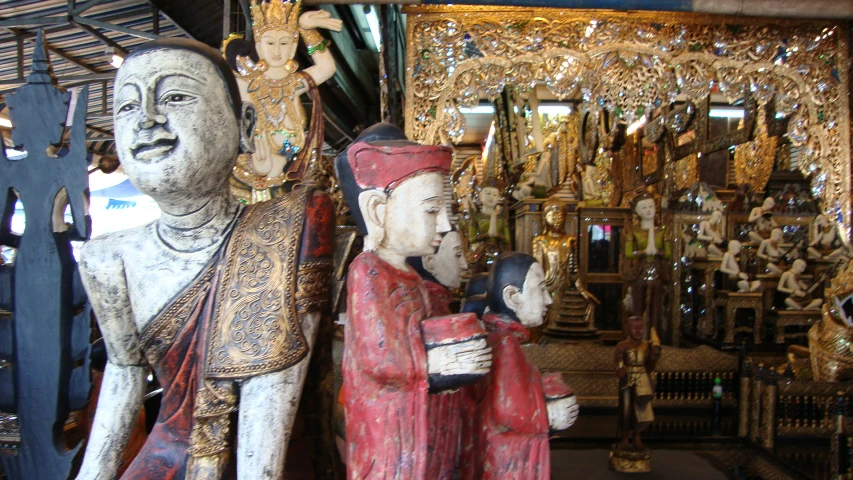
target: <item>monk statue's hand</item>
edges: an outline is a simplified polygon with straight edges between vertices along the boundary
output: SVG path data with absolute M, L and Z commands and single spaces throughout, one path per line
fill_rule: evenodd
M 567 429 L 573 425 L 577 419 L 579 414 L 579 408 L 575 395 L 551 399 L 546 399 L 546 406 L 550 430 L 555 431 Z
M 427 350 L 427 366 L 429 375 L 453 376 L 458 375 L 484 375 L 489 372 L 492 362 L 492 354 L 491 349 L 488 345 L 485 338 L 474 338 L 462 342 L 438 346 Z
M 308 30 L 320 28 L 340 32 L 342 28 L 342 20 L 333 18 L 329 12 L 321 10 L 304 12 L 299 18 L 299 27 Z

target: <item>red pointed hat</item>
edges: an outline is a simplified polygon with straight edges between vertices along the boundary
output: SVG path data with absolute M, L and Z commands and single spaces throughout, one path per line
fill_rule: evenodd
M 437 171 L 445 174 L 449 173 L 452 159 L 452 149 L 446 146 L 428 145 L 423 145 L 407 140 L 391 140 L 372 142 L 358 142 L 349 147 L 347 153 L 348 161 L 354 175 L 355 180 L 361 189 L 391 189 L 404 180 L 418 173 Z

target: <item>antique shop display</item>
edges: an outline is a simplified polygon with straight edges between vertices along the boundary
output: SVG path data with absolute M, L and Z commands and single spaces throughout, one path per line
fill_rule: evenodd
M 529 162 L 530 168 L 526 167 L 512 195 L 517 200 L 523 200 L 527 198 L 542 198 L 552 192 L 555 188 L 560 186 L 560 182 L 567 174 L 570 166 L 566 165 L 565 171 L 561 172 L 561 162 L 559 156 L 569 154 L 565 150 L 565 132 L 561 131 L 565 125 L 561 124 L 544 138 L 543 143 L 544 150 L 540 154 L 533 156 L 536 160 Z
M 651 375 L 660 357 L 661 347 L 656 330 L 653 326 L 649 334 L 650 340 L 644 340 L 646 328 L 642 317 L 633 316 L 628 319 L 628 331 L 629 337 L 618 344 L 615 351 L 615 371 L 619 379 L 618 416 L 618 427 L 619 439 L 610 452 L 610 468 L 616 471 L 630 473 L 651 471 L 650 453 L 643 443 L 641 437 L 642 433 L 654 419 L 651 403 L 654 397 L 654 387 L 651 379 Z
M 25 159 L 9 160 L 4 148 L 0 148 L 0 245 L 18 249 L 14 262 L 0 267 L 0 308 L 14 312 L 10 318 L 0 318 L 0 362 L 7 368 L 0 368 L 0 411 L 16 414 L 20 432 L 20 447 L 14 456 L 0 456 L 3 471 L 9 479 L 68 478 L 79 444 L 66 449 L 55 426 L 64 424 L 70 411 L 84 408 L 88 399 L 90 384 L 90 312 L 79 279 L 70 241 L 87 239 L 90 233 L 87 198 L 88 192 L 85 127 L 88 90 L 85 86 L 76 99 L 76 108 L 71 102 L 72 94 L 56 85 L 45 46 L 43 33 L 39 31 L 34 47 L 31 69 L 25 85 L 6 95 L 15 127 L 11 135 L 12 144 L 29 152 Z M 22 202 L 27 221 L 26 229 L 19 235 L 10 230 L 16 200 Z M 50 155 L 47 148 L 60 143 L 69 128 L 68 151 L 60 157 Z M 69 204 L 73 225 L 66 225 L 63 213 Z
M 319 155 L 323 141 L 323 107 L 316 87 L 334 75 L 336 68 L 331 52 L 327 48 L 330 43 L 316 29 L 341 30 L 342 20 L 331 18 L 327 11 L 310 11 L 300 14 L 302 0 L 270 0 L 265 2 L 251 1 L 252 32 L 257 60 L 243 52 L 234 53 L 241 97 L 255 106 L 257 113 L 255 151 L 241 155 L 234 170 L 233 188 L 238 198 L 249 203 L 267 200 L 280 194 L 302 181 L 312 157 Z M 295 57 L 300 36 L 314 65 L 301 71 Z M 313 104 L 310 127 L 300 97 L 304 93 L 308 93 Z M 229 44 L 234 41 L 233 50 L 243 41 L 242 35 L 232 35 L 223 44 L 223 52 L 229 57 Z
M 480 387 L 484 395 L 479 404 L 479 433 L 475 479 L 516 479 L 546 480 L 550 478 L 550 466 L 549 431 L 566 429 L 574 423 L 578 414 L 578 406 L 570 388 L 561 381 L 559 373 L 540 374 L 539 370 L 522 351 L 520 344 L 529 340 L 528 327 L 534 327 L 542 324 L 547 308 L 551 301 L 542 267 L 533 257 L 519 252 L 509 252 L 498 257 L 489 273 L 487 291 L 490 311 L 483 316 L 483 321 L 489 334 L 488 341 L 493 350 L 494 359 L 490 373 Z
M 639 220 L 634 224 L 631 232 L 626 236 L 625 249 L 625 257 L 634 261 L 635 267 L 631 280 L 633 314 L 648 319 L 650 327 L 658 328 L 661 320 L 664 284 L 666 280 L 667 270 L 664 260 L 671 258 L 671 245 L 665 233 L 662 225 L 656 225 L 656 206 L 654 197 L 644 192 L 633 200 L 634 212 Z
M 464 133 L 467 121 L 459 109 L 477 104 L 484 96 L 494 100 L 507 84 L 523 92 L 541 84 L 558 99 L 582 97 L 589 104 L 599 105 L 628 124 L 648 113 L 666 106 L 681 95 L 701 110 L 712 88 L 731 103 L 744 97 L 744 125 L 735 133 L 713 134 L 705 128 L 695 128 L 694 139 L 678 146 L 678 154 L 662 162 L 663 169 L 672 175 L 681 174 L 671 167 L 683 158 L 698 153 L 706 154 L 749 142 L 754 139 L 759 108 L 772 107 L 773 114 L 764 113 L 768 137 L 784 135 L 802 152 L 795 166 L 807 179 L 814 196 L 820 198 L 823 210 L 849 230 L 850 225 L 849 104 L 840 100 L 847 94 L 847 38 L 842 29 L 830 22 L 775 19 L 698 17 L 659 13 L 574 11 L 527 8 L 479 10 L 463 6 L 409 7 L 407 70 L 413 72 L 411 88 L 406 88 L 406 131 L 410 138 L 428 143 L 436 143 L 442 134 L 454 140 Z M 646 123 L 662 132 L 671 128 L 678 134 L 684 123 L 674 115 L 671 120 Z M 760 160 L 741 155 L 745 166 Z
M 195 41 L 170 39 L 151 42 L 137 48 L 124 62 L 115 81 L 114 116 L 117 148 L 124 170 L 138 190 L 154 198 L 161 211 L 159 219 L 147 225 L 102 236 L 85 244 L 80 255 L 81 273 L 109 353 L 95 420 L 78 479 L 113 478 L 141 402 L 149 365 L 163 388 L 160 414 L 142 449 L 122 478 L 225 478 L 236 467 L 237 478 L 283 477 L 284 458 L 320 314 L 327 302 L 333 247 L 333 205 L 328 195 L 303 188 L 266 203 L 245 208 L 230 194 L 229 179 L 239 152 L 252 152 L 255 113 L 252 104 L 242 102 L 234 75 L 218 52 Z
M 362 132 L 357 141 L 336 158 L 336 170 L 346 200 L 365 239 L 365 251 L 357 256 L 350 266 L 347 281 L 347 324 L 345 332 L 343 359 L 343 392 L 347 438 L 347 474 L 349 478 L 427 478 L 430 406 L 429 395 L 475 382 L 488 372 L 491 365 L 491 350 L 474 314 L 465 314 L 431 317 L 429 294 L 419 275 L 408 267 L 405 258 L 433 254 L 450 226 L 442 194 L 451 162 L 451 149 L 440 146 L 425 146 L 406 141 L 402 131 L 388 124 L 378 124 Z M 459 417 L 442 420 L 461 422 Z
M 777 308 L 784 308 L 790 310 L 819 310 L 823 302 L 823 298 L 812 298 L 811 295 L 820 284 L 816 283 L 813 288 L 809 288 L 799 277 L 806 270 L 807 262 L 802 259 L 798 259 L 793 262 L 791 268 L 781 274 L 776 290 L 777 299 L 774 303 Z

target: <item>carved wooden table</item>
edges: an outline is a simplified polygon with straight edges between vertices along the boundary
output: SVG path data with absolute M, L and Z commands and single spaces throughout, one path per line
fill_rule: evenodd
M 802 338 L 807 336 L 808 328 L 798 332 L 792 333 L 786 333 L 785 328 L 791 326 L 810 327 L 820 320 L 822 315 L 820 310 L 780 310 L 778 313 L 778 318 L 776 322 L 776 328 L 775 343 L 779 344 L 783 343 L 788 339 Z
M 781 276 L 777 274 L 758 274 L 754 279 L 761 281 L 764 304 L 764 309 L 769 310 L 773 309 L 774 296 L 779 280 Z
M 720 292 L 720 298 L 725 301 L 726 316 L 725 321 L 725 333 L 724 344 L 733 344 L 735 333 L 753 331 L 755 345 L 761 343 L 761 334 L 763 323 L 763 304 L 762 293 L 758 292 L 750 293 L 724 292 Z M 736 315 L 738 309 L 752 309 L 755 313 L 755 322 L 753 327 L 735 327 Z

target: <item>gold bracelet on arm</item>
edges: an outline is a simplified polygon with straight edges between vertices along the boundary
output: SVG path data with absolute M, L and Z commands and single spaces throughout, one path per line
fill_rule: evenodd
M 309 56 L 319 52 L 325 51 L 327 46 L 330 45 L 331 41 L 324 38 L 316 29 L 305 29 L 300 27 L 299 31 L 306 45 Z

